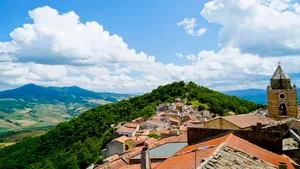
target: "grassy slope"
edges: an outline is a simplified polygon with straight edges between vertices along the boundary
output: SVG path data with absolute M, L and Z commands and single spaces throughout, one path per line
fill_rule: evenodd
M 98 93 L 79 88 L 75 86 L 71 87 L 45 87 L 29 84 L 16 89 L 0 92 L 0 133 L 16 130 L 21 130 L 30 127 L 39 127 L 43 126 L 56 125 L 61 122 L 68 120 L 91 108 L 99 106 L 101 104 L 106 104 L 130 97 L 131 96 L 126 94 L 104 93 Z

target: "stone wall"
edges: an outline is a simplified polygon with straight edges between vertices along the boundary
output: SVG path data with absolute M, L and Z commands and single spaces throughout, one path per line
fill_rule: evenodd
M 241 128 L 231 123 L 226 120 L 225 120 L 221 117 L 217 118 L 216 118 L 203 123 L 203 127 L 206 128 L 223 129 L 236 130 L 240 130 Z M 245 130 L 251 130 L 251 128 L 245 128 L 247 129 L 242 129 Z
M 279 89 L 275 90 L 268 90 L 267 93 L 268 102 L 267 100 L 268 108 L 268 113 L 269 117 L 274 118 L 272 119 L 278 120 L 280 119 L 280 115 L 279 106 L 281 103 L 285 103 L 287 116 L 296 118 L 298 113 L 298 105 L 297 94 L 297 90 L 290 90 Z M 285 94 L 285 98 L 282 99 L 278 96 L 281 94 Z
M 106 145 L 108 146 L 106 147 L 107 153 L 107 157 L 117 154 L 119 154 L 123 152 L 124 152 L 124 144 L 117 141 L 114 141 L 112 142 Z
M 205 141 L 214 138 L 231 133 L 232 133 L 250 142 L 268 150 L 276 153 L 281 154 L 282 152 L 282 142 L 281 135 L 282 137 L 282 132 L 257 131 L 232 130 L 220 129 L 199 128 L 193 127 L 189 127 L 188 130 L 187 134 L 188 138 L 188 145 L 192 144 Z

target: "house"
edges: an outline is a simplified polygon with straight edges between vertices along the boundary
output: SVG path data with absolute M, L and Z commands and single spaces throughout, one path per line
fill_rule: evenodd
M 292 169 L 299 165 L 285 155 L 279 155 L 262 148 L 247 141 L 231 133 L 224 136 L 220 136 L 216 138 L 212 138 L 202 142 L 195 144 L 189 145 L 184 147 L 178 151 L 171 157 L 154 167 L 154 169 L 178 169 L 195 168 L 199 169 L 214 168 L 237 168 L 260 169 L 281 169 L 282 167 L 286 167 L 286 169 Z
M 149 129 L 164 128 L 169 128 L 169 124 L 170 123 L 159 120 L 149 120 L 145 122 L 144 125 L 144 129 Z
M 145 168 L 145 162 L 151 169 L 191 169 L 195 168 L 199 169 L 214 168 L 226 168 L 230 169 L 237 168 L 260 169 L 294 169 L 299 166 L 299 165 L 287 156 L 274 153 L 252 143 L 232 133 L 229 133 L 206 139 L 206 140 L 187 145 L 187 135 L 175 136 L 159 140 L 144 147 L 137 147 L 113 160 L 109 162 L 96 167 L 96 169 L 136 169 Z
M 155 168 L 158 165 L 165 160 L 170 157 L 183 147 L 187 145 L 187 135 L 182 135 L 180 136 L 174 136 L 159 140 L 155 140 L 150 142 L 148 142 L 148 146 L 149 154 L 151 161 L 151 165 L 150 163 L 151 168 Z M 119 158 L 101 165 L 96 167 L 95 169 L 140 169 L 141 167 L 141 161 L 143 157 L 142 151 L 143 147 L 137 147 L 121 155 Z M 153 138 L 148 139 L 152 140 Z
M 169 105 L 165 104 L 160 104 L 156 107 L 156 111 L 160 111 L 159 112 L 168 110 L 169 109 Z
M 143 122 L 145 122 L 145 118 L 141 117 L 140 117 L 138 118 L 137 118 L 133 120 L 132 119 L 132 123 L 136 123 L 139 124 Z
M 107 144 L 106 149 L 106 157 L 110 157 L 110 156 L 118 154 L 118 155 L 135 147 L 136 143 L 133 140 L 126 136 L 121 136 L 111 141 L 111 142 Z
M 259 114 L 254 113 L 250 113 L 248 114 L 237 115 L 229 116 L 225 116 L 223 117 L 219 116 L 215 118 L 203 122 L 203 127 L 206 128 L 228 129 L 237 130 L 252 130 L 252 126 L 253 127 L 257 125 L 257 123 L 261 123 L 263 127 L 267 125 L 276 122 L 272 119 Z
M 210 111 L 206 110 L 202 110 L 201 112 L 200 110 L 200 113 L 203 119 L 204 118 L 210 118 Z
M 179 102 L 175 102 L 177 103 L 174 103 L 174 107 L 175 106 L 178 111 L 179 109 L 179 112 L 182 112 L 184 109 L 184 103 Z
M 126 123 L 126 124 L 118 128 L 116 132 L 121 136 L 133 137 L 139 129 L 140 125 L 135 123 Z
M 182 118 L 182 122 L 185 122 L 191 119 L 190 115 L 188 114 L 183 114 Z
M 180 126 L 181 122 L 181 117 L 180 116 L 176 114 L 173 114 L 168 116 L 168 120 L 170 123 L 170 125 L 173 125 Z

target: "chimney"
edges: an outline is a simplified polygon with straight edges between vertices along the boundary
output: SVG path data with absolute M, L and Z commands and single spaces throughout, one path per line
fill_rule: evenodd
M 148 144 L 146 142 L 145 145 L 142 149 L 141 154 L 141 169 L 151 169 L 151 161 L 149 152 L 148 148 Z
M 256 131 L 261 131 L 262 129 L 262 123 L 258 122 L 256 127 Z
M 279 162 L 279 169 L 287 169 L 287 167 L 286 163 L 282 162 Z

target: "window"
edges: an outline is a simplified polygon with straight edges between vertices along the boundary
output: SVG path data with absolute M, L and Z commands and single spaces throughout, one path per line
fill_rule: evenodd
M 286 98 L 285 97 L 285 93 L 284 95 L 283 93 L 278 96 L 282 99 Z
M 286 105 L 283 103 L 282 102 L 279 106 L 279 111 L 281 116 L 286 116 Z

